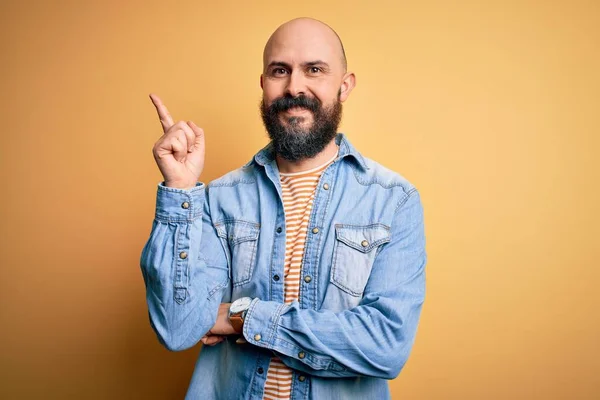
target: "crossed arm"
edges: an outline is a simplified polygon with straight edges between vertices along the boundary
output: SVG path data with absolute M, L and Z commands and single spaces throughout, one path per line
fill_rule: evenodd
M 297 302 L 285 304 L 255 298 L 246 315 L 242 334 L 248 343 L 274 351 L 287 366 L 304 372 L 323 377 L 371 376 L 391 379 L 397 376 L 407 359 L 414 340 L 425 291 L 425 265 L 426 261 L 422 206 L 418 192 L 413 191 L 397 209 L 391 227 L 391 239 L 377 255 L 361 301 L 357 307 L 337 313 L 330 310 L 301 309 Z M 214 232 L 204 185 L 200 184 L 189 190 L 169 188 L 159 185 L 156 216 L 150 237 L 142 252 L 141 265 L 145 283 L 150 322 L 160 341 L 171 351 L 188 349 L 200 341 L 206 344 L 215 344 L 225 336 L 235 333 L 227 318 L 229 303 L 221 303 L 221 294 L 229 283 L 227 266 L 220 240 Z

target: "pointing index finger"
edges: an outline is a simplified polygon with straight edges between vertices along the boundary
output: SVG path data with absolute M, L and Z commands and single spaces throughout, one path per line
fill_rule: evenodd
M 168 110 L 161 100 L 158 96 L 154 94 L 150 94 L 151 101 L 152 101 L 158 113 L 159 118 L 165 134 L 169 128 L 174 124 L 173 120 Z

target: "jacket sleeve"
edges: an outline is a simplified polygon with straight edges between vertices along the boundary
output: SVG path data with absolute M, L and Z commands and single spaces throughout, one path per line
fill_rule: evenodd
M 346 377 L 365 376 L 392 379 L 398 375 L 406 362 L 414 341 L 425 292 L 425 269 L 426 259 L 423 214 L 419 193 L 415 189 L 404 198 L 403 204 L 397 207 L 391 229 L 391 239 L 381 250 L 375 260 L 362 300 L 355 308 L 337 312 L 326 310 L 301 309 L 296 301 L 290 304 L 254 299 L 245 318 L 243 333 L 246 340 L 254 345 L 273 350 L 288 367 L 321 377 Z
M 146 297 L 150 322 L 159 340 L 168 350 L 175 351 L 184 350 L 195 345 L 201 338 L 215 323 L 219 304 L 230 281 L 225 252 L 212 224 L 207 198 L 208 194 L 204 184 L 198 182 L 194 188 L 187 190 L 165 187 L 161 181 L 157 188 L 156 211 L 149 238 L 142 251 L 140 265 L 146 289 Z

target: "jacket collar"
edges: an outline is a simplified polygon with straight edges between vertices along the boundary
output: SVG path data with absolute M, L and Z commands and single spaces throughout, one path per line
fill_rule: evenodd
M 364 170 L 368 170 L 369 168 L 366 164 L 364 158 L 354 147 L 350 142 L 344 133 L 338 133 L 335 138 L 336 143 L 339 147 L 339 151 L 338 158 L 341 159 L 347 157 L 354 158 L 357 162 Z M 256 153 L 250 161 L 244 165 L 244 169 L 255 163 L 264 167 L 267 164 L 271 163 L 275 158 L 275 154 L 272 142 L 270 142 L 257 153 Z

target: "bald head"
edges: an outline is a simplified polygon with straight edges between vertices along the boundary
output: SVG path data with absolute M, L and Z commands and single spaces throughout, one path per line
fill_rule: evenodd
M 345 73 L 347 68 L 347 63 L 344 49 L 341 40 L 335 31 L 326 24 L 318 20 L 310 18 L 298 18 L 287 22 L 278 27 L 266 43 L 263 54 L 263 70 L 267 66 L 282 54 L 296 58 L 299 57 L 311 57 L 319 59 L 327 58 L 324 62 L 337 63 L 342 72 Z
M 284 159 L 291 161 L 310 159 L 321 153 L 334 142 L 342 112 L 342 104 L 348 97 L 355 85 L 354 73 L 347 71 L 345 54 L 340 38 L 329 26 L 317 20 L 309 18 L 298 18 L 281 25 L 270 37 L 265 47 L 263 57 L 263 72 L 260 77 L 260 83 L 263 93 L 260 109 L 264 124 L 273 142 L 276 153 Z

